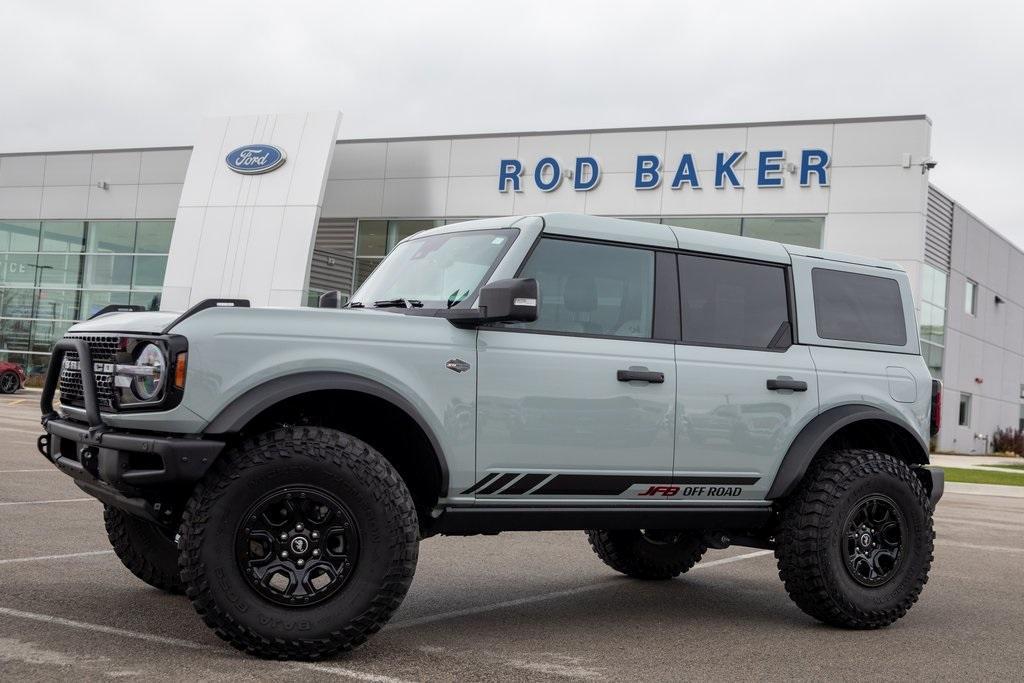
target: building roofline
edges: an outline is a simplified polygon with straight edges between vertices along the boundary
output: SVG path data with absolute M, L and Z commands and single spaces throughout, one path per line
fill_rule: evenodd
M 1012 248 L 1019 253 L 1024 255 L 1024 249 L 1020 246 L 1011 238 L 969 209 L 949 194 L 933 183 L 929 181 L 929 187 L 935 190 L 944 197 L 953 203 L 954 207 L 958 208 L 1005 242 Z
M 866 123 L 923 120 L 931 125 L 931 119 L 925 114 L 879 116 L 773 121 L 741 122 L 675 125 L 660 126 L 656 125 L 648 126 L 613 128 L 577 129 L 507 132 L 501 131 L 483 133 L 390 137 L 350 138 L 339 139 L 337 143 L 359 143 L 421 141 L 452 139 L 472 139 L 496 137 L 513 137 L 582 134 L 620 133 L 658 131 L 694 130 L 757 127 L 827 124 Z
M 160 151 L 171 151 L 190 150 L 194 147 L 190 145 L 184 145 L 182 146 L 131 147 L 121 148 L 104 148 L 88 149 L 58 150 L 18 152 L 0 152 L 0 157 L 35 156 L 74 154 L 119 153 Z

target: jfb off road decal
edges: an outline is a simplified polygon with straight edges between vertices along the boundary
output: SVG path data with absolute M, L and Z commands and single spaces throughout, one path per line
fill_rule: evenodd
M 520 473 L 490 473 L 462 493 L 479 495 L 610 496 L 621 496 L 653 499 L 668 498 L 689 498 L 734 497 L 741 495 L 743 486 L 754 485 L 760 478 L 755 476 L 657 477 L 637 477 L 618 475 L 587 475 Z

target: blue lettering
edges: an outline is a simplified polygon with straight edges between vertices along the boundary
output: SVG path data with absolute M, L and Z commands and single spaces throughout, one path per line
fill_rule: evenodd
M 574 184 L 573 186 L 576 191 L 588 191 L 597 185 L 600 177 L 600 171 L 598 161 L 592 157 L 578 157 L 575 164 L 574 179 Z M 584 181 L 584 167 L 589 168 L 589 177 Z
M 545 157 L 538 162 L 534 172 L 534 177 L 535 183 L 540 190 L 544 192 L 549 192 L 555 190 L 561 182 L 562 178 L 560 166 L 557 160 L 551 157 Z M 550 180 L 544 181 L 544 173 L 546 168 L 550 168 L 552 174 Z
M 684 153 L 681 159 L 672 183 L 672 189 L 679 189 L 684 183 L 688 183 L 693 189 L 700 189 L 700 184 L 692 155 L 689 153 Z
M 508 192 L 508 186 L 511 181 L 513 191 L 517 192 L 521 192 L 521 178 L 523 171 L 522 163 L 516 159 L 502 159 L 500 163 L 498 186 L 499 191 L 503 193 Z
M 800 185 L 804 187 L 810 186 L 810 174 L 813 173 L 817 176 L 819 186 L 825 187 L 829 185 L 827 169 L 830 163 L 830 159 L 829 155 L 825 150 L 817 149 L 807 149 L 802 151 L 801 157 L 800 180 Z
M 757 183 L 758 187 L 781 187 L 784 183 L 783 177 L 777 176 L 769 177 L 768 173 L 779 173 L 782 169 L 782 164 L 780 163 L 785 157 L 784 151 L 778 150 L 760 151 L 759 156 L 757 179 Z
M 745 155 L 744 151 L 730 153 L 727 159 L 724 152 L 717 153 L 716 158 L 715 183 L 715 188 L 721 188 L 725 187 L 725 178 L 727 175 L 733 187 L 742 187 L 742 184 L 736 175 L 734 167 L 737 162 Z
M 660 158 L 656 155 L 638 155 L 636 160 L 635 181 L 634 185 L 635 189 L 642 190 L 654 189 L 660 184 L 661 178 L 660 170 L 661 162 Z

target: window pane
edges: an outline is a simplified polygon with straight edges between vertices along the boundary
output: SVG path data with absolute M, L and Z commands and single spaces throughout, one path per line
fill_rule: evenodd
M 674 218 L 666 218 L 661 222 L 667 225 L 696 229 L 726 234 L 737 235 L 741 235 L 741 219 L 738 217 L 678 217 Z
M 0 252 L 13 251 L 37 251 L 39 243 L 40 225 L 39 221 L 0 221 Z
M 977 284 L 969 280 L 965 283 L 965 296 L 964 305 L 966 313 L 973 316 L 976 315 L 977 307 Z
M 779 267 L 697 256 L 679 255 L 681 279 L 683 341 L 689 343 L 760 348 L 767 348 L 784 323 L 788 322 L 788 305 L 784 270 Z
M 128 291 L 84 291 L 82 295 L 81 311 L 79 317 L 81 319 L 86 319 L 93 315 L 104 307 L 110 304 L 130 304 L 130 295 Z
M 820 217 L 780 217 L 776 218 L 743 218 L 742 235 L 750 237 L 771 240 L 783 243 L 816 248 L 820 248 L 822 231 L 824 219 Z
M 81 291 L 72 289 L 43 289 L 38 291 L 35 318 L 47 319 L 77 320 L 81 295 Z
M 94 255 L 86 258 L 86 287 L 130 287 L 132 280 L 133 256 Z
M 38 281 L 39 285 L 52 284 L 66 285 L 73 287 L 80 286 L 81 282 L 83 256 L 76 254 L 41 254 L 38 258 Z
M 532 254 L 520 277 L 537 279 L 542 300 L 538 321 L 516 325 L 530 329 L 626 337 L 650 338 L 652 330 L 653 314 L 654 253 L 646 250 L 551 239 L 543 239 Z
M 939 307 L 922 300 L 921 307 L 921 313 L 920 330 L 921 340 L 931 342 L 941 346 L 944 345 L 945 311 Z
M 35 290 L 31 289 L 0 288 L 0 317 L 8 318 L 10 317 L 29 318 L 33 317 L 33 307 L 35 295 Z
M 37 320 L 32 322 L 31 351 L 46 353 L 50 352 L 54 343 L 64 336 L 68 329 L 73 323 L 72 321 L 58 320 L 49 321 L 41 320 Z
M 130 253 L 134 251 L 136 226 L 135 221 L 95 221 L 88 224 L 88 251 L 98 253 Z
M 161 287 L 163 284 L 163 280 L 166 267 L 167 256 L 136 256 L 134 262 L 134 272 L 132 280 L 133 287 Z
M 357 239 L 356 252 L 357 256 L 385 256 L 387 249 L 387 235 L 388 229 L 386 221 L 370 220 L 359 220 L 357 228 Z
M 899 285 L 895 279 L 820 268 L 813 268 L 812 278 L 817 334 L 823 339 L 829 339 L 901 346 L 906 344 L 906 327 Z
M 31 330 L 31 321 L 27 320 L 18 320 L 4 319 L 0 321 L 0 348 L 17 351 L 29 351 Z
M 960 397 L 958 415 L 958 422 L 959 426 L 970 426 L 971 410 L 971 394 L 961 394 Z
M 155 311 L 159 310 L 161 299 L 161 293 L 157 292 L 132 292 L 130 296 L 130 304 L 143 306 L 147 310 Z
M 35 284 L 37 267 L 37 254 L 10 253 L 9 254 L 0 254 L 0 267 L 2 271 L 0 275 L 0 284 L 8 285 L 15 284 Z
M 356 259 L 355 287 L 357 290 L 382 261 L 380 258 L 371 259 L 363 258 Z
M 137 236 L 135 248 L 136 253 L 168 254 L 173 229 L 174 221 L 138 221 Z
M 403 239 L 420 231 L 443 225 L 444 221 L 434 220 L 400 220 L 396 221 L 389 221 L 389 232 L 387 249 L 389 251 Z
M 48 252 L 82 252 L 85 245 L 85 223 L 81 221 L 44 221 L 42 225 L 42 237 L 40 250 Z

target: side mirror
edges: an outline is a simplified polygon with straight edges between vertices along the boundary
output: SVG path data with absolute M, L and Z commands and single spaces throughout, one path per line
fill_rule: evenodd
M 343 303 L 343 295 L 337 290 L 329 290 L 318 297 L 318 308 L 340 308 Z
M 482 287 L 479 293 L 479 309 L 449 309 L 440 313 L 454 324 L 461 327 L 471 327 L 486 323 L 501 322 L 532 322 L 537 319 L 539 312 L 539 288 L 536 279 L 507 279 L 493 282 Z

